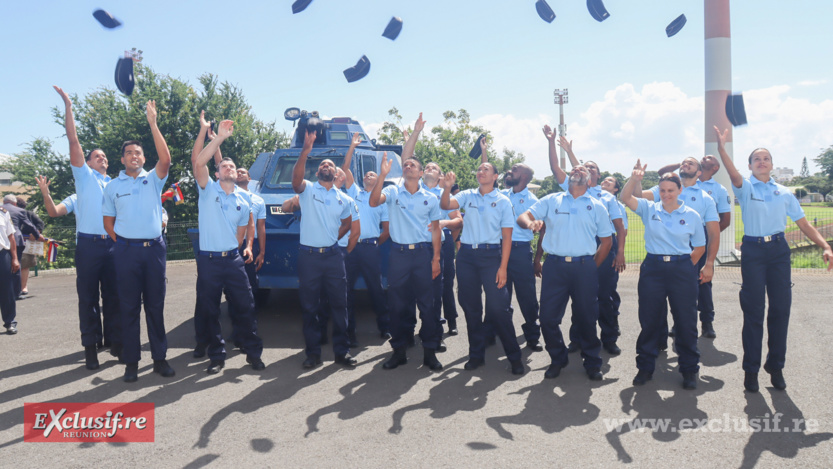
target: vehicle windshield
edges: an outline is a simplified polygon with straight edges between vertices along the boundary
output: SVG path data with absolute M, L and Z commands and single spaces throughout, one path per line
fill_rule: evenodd
M 296 156 L 283 156 L 278 161 L 275 169 L 268 185 L 272 186 L 283 185 L 290 185 L 292 181 L 292 175 L 293 169 L 298 157 Z M 337 167 L 343 163 L 343 156 L 327 155 L 321 156 L 311 156 L 307 159 L 304 178 L 313 183 L 317 181 L 317 174 L 318 167 L 324 159 L 329 159 L 333 160 Z

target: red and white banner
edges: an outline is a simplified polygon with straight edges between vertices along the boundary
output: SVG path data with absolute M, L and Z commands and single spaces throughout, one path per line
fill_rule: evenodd
M 155 403 L 71 403 L 58 402 L 54 403 L 24 403 L 24 442 L 154 442 L 155 434 L 154 425 Z

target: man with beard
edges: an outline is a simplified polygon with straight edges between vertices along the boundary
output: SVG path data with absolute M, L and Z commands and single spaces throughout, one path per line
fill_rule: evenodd
M 587 187 L 587 193 L 601 202 L 609 213 L 611 228 L 613 235 L 611 250 L 598 269 L 599 280 L 598 303 L 598 321 L 601 332 L 601 339 L 604 349 L 612 355 L 619 355 L 621 350 L 616 343 L 619 335 L 618 312 L 614 300 L 619 274 L 625 267 L 624 251 L 626 232 L 622 221 L 623 213 L 615 197 L 601 189 L 598 183 L 600 176 L 599 166 L 594 162 L 588 161 L 583 164 L 588 169 L 589 177 Z M 549 143 L 549 160 L 556 180 L 562 187 L 567 175 L 558 167 L 558 157 L 555 142 L 556 133 L 548 126 L 544 126 L 544 133 Z M 567 152 L 573 167 L 581 165 L 572 150 L 572 141 L 568 141 L 562 136 L 559 140 L 559 144 Z M 575 330 L 571 325 L 569 351 L 573 352 L 578 350 L 580 346 Z M 601 240 L 596 239 L 598 245 Z
M 337 241 L 350 230 L 352 220 L 349 204 L 343 193 L 333 186 L 337 168 L 331 159 L 321 160 L 316 175 L 318 180 L 314 183 L 304 179 L 306 163 L 318 133 L 313 130 L 306 132 L 302 151 L 293 169 L 292 188 L 299 196 L 299 205 L 304 214 L 301 218 L 299 255 L 298 260 L 299 293 L 303 312 L 303 328 L 307 355 L 302 367 L 309 369 L 321 364 L 321 330 L 318 317 L 322 291 L 327 295 L 332 313 L 333 327 L 333 348 L 336 363 L 352 368 L 358 363 L 349 353 L 347 334 L 347 283 L 343 257 Z
M 70 152 L 70 160 L 77 196 L 75 208 L 77 245 L 75 253 L 76 281 L 78 300 L 78 311 L 82 345 L 85 349 L 86 368 L 92 370 L 99 368 L 96 347 L 103 335 L 103 344 L 109 344 L 111 356 L 120 358 L 123 344 L 121 318 L 114 259 L 114 240 L 108 235 L 103 223 L 102 204 L 105 188 L 112 179 L 106 174 L 109 162 L 104 152 L 96 148 L 89 152 L 85 161 L 83 151 L 76 132 L 71 100 L 61 88 L 54 86 L 65 105 L 65 126 Z M 102 300 L 102 306 L 99 310 L 99 294 Z
M 713 198 L 700 188 L 696 183 L 701 172 L 701 163 L 694 158 L 689 157 L 684 159 L 680 165 L 679 175 L 683 186 L 679 199 L 686 206 L 695 210 L 700 216 L 704 223 L 704 230 L 707 246 L 706 255 L 700 257 L 697 264 L 700 275 L 700 284 L 710 283 L 712 279 L 714 270 L 714 263 L 719 247 L 719 218 L 717 212 L 717 206 Z M 657 202 L 661 200 L 659 186 L 655 186 L 645 192 L 639 187 L 634 187 L 634 196 L 644 198 Z M 712 321 L 702 321 L 704 317 L 701 312 L 702 333 L 705 337 L 714 333 Z M 667 335 L 673 336 L 675 331 L 672 327 L 671 334 L 662 334 L 659 346 L 661 351 L 667 349 Z M 708 296 L 705 308 L 714 311 L 711 302 L 711 289 L 708 287 Z M 699 307 L 699 298 L 705 296 L 705 292 L 701 289 L 698 294 L 698 309 Z
M 419 180 L 423 175 L 422 164 L 413 157 L 417 139 L 425 124 L 421 112 L 414 126 L 414 131 L 407 140 L 402 153 L 403 183 L 382 188 L 381 184 L 376 184 L 370 196 L 369 205 L 373 208 L 387 203 L 390 217 L 390 233 L 392 242 L 388 275 L 391 327 L 393 354 L 383 365 L 383 369 L 392 369 L 407 363 L 406 349 L 416 323 L 414 304 L 418 307 L 421 321 L 420 336 L 424 351 L 423 364 L 433 371 L 439 371 L 443 367 L 436 357 L 436 352 L 442 332 L 440 318 L 433 306 L 432 280 L 440 275 L 441 246 L 439 221 L 442 217 L 438 198 L 420 187 Z M 379 178 L 384 180 L 390 171 L 392 163 L 384 155 Z
M 546 348 L 553 362 L 545 373 L 545 378 L 556 378 L 568 362 L 568 354 L 560 328 L 568 300 L 572 300 L 574 322 L 586 373 L 591 380 L 597 381 L 602 380 L 600 351 L 601 343 L 596 333 L 596 323 L 599 313 L 597 297 L 598 291 L 598 268 L 607 258 L 612 245 L 610 217 L 604 205 L 586 192 L 590 172 L 582 165 L 573 166 L 569 179 L 569 191 L 547 195 L 518 217 L 517 222 L 522 228 L 539 232 L 545 223 L 547 227 L 542 244 L 548 256 L 543 266 L 543 272 L 540 307 L 540 320 Z M 600 240 L 597 248 L 596 237 Z
M 239 330 L 236 336 L 247 355 L 247 361 L 254 370 L 263 370 L 265 366 L 261 359 L 262 341 L 256 334 L 256 325 L 254 301 L 239 248 L 252 218 L 252 205 L 249 195 L 236 186 L 237 168 L 230 158 L 223 158 L 217 168 L 217 181 L 211 181 L 207 164 L 221 144 L 233 133 L 233 121 L 225 120 L 220 123 L 217 137 L 201 151 L 193 165 L 193 172 L 199 192 L 199 229 L 200 243 L 197 286 L 197 295 L 206 313 L 205 317 L 209 341 L 207 351 L 210 361 L 207 371 L 208 375 L 219 373 L 225 365 L 226 352 L 220 324 L 220 301 L 224 287 Z M 245 254 L 251 259 L 251 251 L 247 246 Z
M 162 216 L 161 193 L 168 176 L 171 160 L 170 152 L 157 124 L 157 113 L 155 101 L 147 101 L 146 111 L 159 161 L 151 172 L 144 171 L 145 157 L 141 142 L 134 140 L 123 142 L 121 150 L 122 156 L 121 161 L 125 168 L 118 177 L 109 182 L 104 189 L 102 211 L 104 228 L 115 243 L 113 250 L 122 325 L 122 358 L 126 365 L 124 382 L 134 382 L 138 380 L 138 364 L 141 352 L 140 329 L 140 311 L 144 301 L 148 336 L 154 365 L 152 370 L 164 377 L 173 377 L 175 372 L 166 361 L 167 345 L 164 322 L 164 303 L 166 287 L 166 246 L 162 233 Z

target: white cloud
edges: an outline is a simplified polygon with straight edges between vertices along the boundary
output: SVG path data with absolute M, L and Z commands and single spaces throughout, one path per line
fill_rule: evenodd
M 798 85 L 803 86 L 815 86 L 822 85 L 827 83 L 827 80 L 821 79 L 823 80 L 806 80 L 798 82 Z

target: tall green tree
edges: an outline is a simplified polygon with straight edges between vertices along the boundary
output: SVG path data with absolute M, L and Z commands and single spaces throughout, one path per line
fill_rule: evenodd
M 808 167 L 806 155 L 803 159 L 801 169 L 799 175 L 800 178 L 806 178 L 810 176 L 809 170 Z
M 833 144 L 816 157 L 814 160 L 829 178 L 833 178 Z

